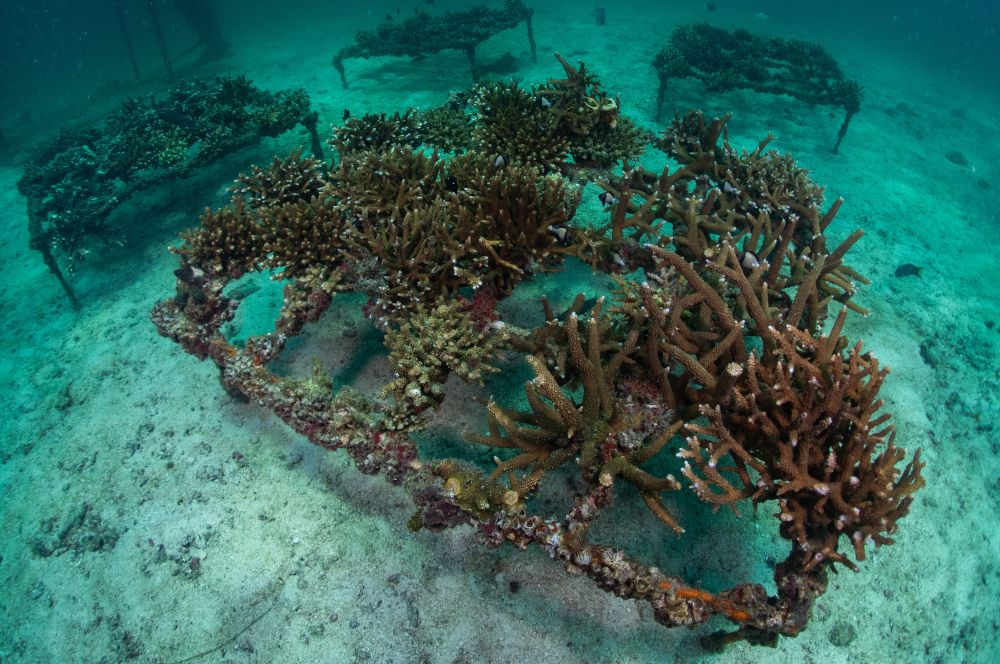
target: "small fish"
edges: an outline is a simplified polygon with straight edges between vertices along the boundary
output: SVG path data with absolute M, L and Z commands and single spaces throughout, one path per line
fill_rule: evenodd
M 393 18 L 391 14 L 390 13 L 386 13 L 385 16 L 385 20 L 388 22 L 392 22 Z
M 453 176 L 448 176 L 445 180 L 445 186 L 447 190 L 454 193 L 458 191 L 459 188 L 457 179 Z
M 610 255 L 611 261 L 617 266 L 623 269 L 627 268 L 627 265 L 623 257 L 619 253 L 611 251 Z
M 581 305 L 579 309 L 575 311 L 570 307 L 560 314 L 556 316 L 555 320 L 562 322 L 566 321 L 574 312 L 578 315 L 589 313 L 596 306 L 600 298 L 596 297 L 592 297 L 584 301 Z
M 498 155 L 494 161 L 494 168 L 499 168 L 503 167 L 506 163 L 506 159 L 502 155 Z
M 350 119 L 351 115 L 350 110 L 346 108 L 343 110 L 342 121 L 346 121 Z
M 601 203 L 606 206 L 611 205 L 618 203 L 619 199 L 609 192 L 606 191 L 598 195 L 598 198 Z
M 181 111 L 175 109 L 163 108 L 157 108 L 155 111 L 160 120 L 184 129 L 195 129 L 197 125 L 196 121 Z
M 594 12 L 597 25 L 601 26 L 605 25 L 606 21 L 606 9 L 603 7 L 596 7 Z
M 740 265 L 744 271 L 749 271 L 751 272 L 760 266 L 760 261 L 754 252 L 750 251 L 742 251 L 737 253 L 737 258 Z
M 536 97 L 539 105 L 540 106 L 545 109 L 550 109 L 553 104 L 551 100 L 546 97 L 542 96 Z
M 910 263 L 905 263 L 896 268 L 894 275 L 897 277 L 915 276 L 920 277 L 923 267 Z
M 573 242 L 569 231 L 566 227 L 551 225 L 547 227 L 549 232 L 550 233 L 557 238 L 558 242 L 564 246 L 567 246 Z
M 715 10 L 717 6 L 714 2 L 707 2 L 706 5 L 706 9 L 710 12 L 716 11 Z

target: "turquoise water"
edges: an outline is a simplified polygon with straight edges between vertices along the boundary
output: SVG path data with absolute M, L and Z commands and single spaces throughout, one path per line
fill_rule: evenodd
M 95 245 L 71 279 L 82 307 L 76 311 L 29 242 L 25 199 L 16 189 L 25 163 L 61 129 L 94 125 L 129 97 L 164 93 L 170 86 L 146 2 L 122 0 L 123 24 L 136 56 L 133 70 L 113 6 L 62 2 L 5 5 L 0 26 L 0 194 L 3 337 L 0 469 L 4 537 L 0 541 L 0 662 L 82 661 L 371 662 L 997 662 L 1000 464 L 996 442 L 1000 303 L 994 288 L 1000 159 L 991 147 L 1000 139 L 999 10 L 991 3 L 843 3 L 819 10 L 775 2 L 640 2 L 605 6 L 606 24 L 598 26 L 593 5 L 531 2 L 538 60 L 532 63 L 522 25 L 497 35 L 478 49 L 482 62 L 513 54 L 517 78 L 529 84 L 562 74 L 551 52 L 586 62 L 636 123 L 655 132 L 656 77 L 649 63 L 677 24 L 696 22 L 821 43 L 866 93 L 838 154 L 829 151 L 843 113 L 784 97 L 745 91 L 714 93 L 692 79 L 671 84 L 663 118 L 698 107 L 712 117 L 731 111 L 730 142 L 751 150 L 767 132 L 844 205 L 829 233 L 838 242 L 859 226 L 866 234 L 851 253 L 851 265 L 873 281 L 855 297 L 871 314 L 850 319 L 846 331 L 893 369 L 882 391 L 903 447 L 923 450 L 926 482 L 890 545 L 871 552 L 858 571 L 835 573 L 801 636 L 781 639 L 775 649 L 734 644 L 720 656 L 703 651 L 697 638 L 724 624 L 668 630 L 652 620 L 650 608 L 603 593 L 583 577 L 569 575 L 540 550 L 486 549 L 467 527 L 436 534 L 406 530 L 412 506 L 406 493 L 356 471 L 347 456 L 313 447 L 265 410 L 229 397 L 211 364 L 197 361 L 157 334 L 147 315 L 157 301 L 172 294 L 177 257 L 165 251 L 206 207 L 223 205 L 235 174 L 310 142 L 301 127 L 236 152 L 184 178 L 138 192 L 110 217 L 125 245 Z M 244 74 L 265 90 L 302 86 L 312 99 L 323 139 L 344 115 L 436 106 L 471 83 L 466 55 L 448 50 L 413 63 L 403 57 L 347 61 L 350 88 L 343 88 L 329 60 L 356 32 L 420 9 L 433 13 L 468 9 L 467 3 L 441 1 L 344 7 L 334 3 L 214 3 L 226 48 L 210 57 L 175 2 L 154 3 L 175 76 Z M 711 591 L 753 580 L 774 591 L 770 568 L 788 549 L 777 535 L 772 505 L 718 513 L 683 495 L 687 533 L 677 539 L 636 507 L 600 533 L 640 552 L 647 562 Z M 386 382 L 391 371 L 377 333 L 348 299 L 285 358 L 289 372 L 306 372 L 318 353 L 339 379 L 370 387 Z M 609 285 L 577 263 L 545 283 L 525 282 L 504 315 L 523 315 L 545 291 L 561 310 L 578 290 L 592 296 Z M 421 444 L 445 446 L 458 428 L 481 425 L 479 397 L 460 392 Z M 276 285 L 264 282 L 249 297 L 233 327 L 251 331 L 281 304 Z M 577 215 L 584 224 L 603 214 L 592 184 Z M 650 148 L 643 163 L 661 169 L 666 158 Z M 512 361 L 509 390 L 529 375 Z

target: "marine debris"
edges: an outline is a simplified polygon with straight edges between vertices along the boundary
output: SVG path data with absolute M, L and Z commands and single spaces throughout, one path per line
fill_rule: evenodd
M 17 189 L 26 197 L 31 248 L 40 252 L 51 272 L 57 277 L 75 307 L 80 306 L 67 276 L 91 249 L 95 239 L 112 246 L 120 241 L 120 232 L 107 222 L 110 214 L 134 193 L 176 177 L 182 176 L 239 149 L 256 143 L 266 136 L 277 136 L 301 124 L 311 133 L 313 153 L 323 156 L 316 125 L 318 118 L 304 89 L 291 89 L 272 92 L 255 87 L 245 76 L 223 76 L 212 79 L 197 79 L 181 82 L 161 97 L 129 99 L 100 126 L 64 132 L 26 165 Z M 60 265 L 60 257 L 67 262 L 65 270 Z
M 749 89 L 758 92 L 787 95 L 811 105 L 841 106 L 846 111 L 832 151 L 837 152 L 852 118 L 860 109 L 864 91 L 857 81 L 845 78 L 838 64 L 820 45 L 800 40 L 764 37 L 742 29 L 730 31 L 704 24 L 690 24 L 677 27 L 672 33 L 668 44 L 655 55 L 653 64 L 659 79 L 656 107 L 656 119 L 660 118 L 669 80 L 679 78 L 696 78 L 703 82 L 710 92 L 724 92 L 736 89 Z
M 354 43 L 339 50 L 331 62 L 339 73 L 343 87 L 348 87 L 344 63 L 347 59 L 379 57 L 383 56 L 408 57 L 418 60 L 444 50 L 453 49 L 464 51 L 469 61 L 473 81 L 478 81 L 483 69 L 476 59 L 476 47 L 497 33 L 513 28 L 524 21 L 533 62 L 536 58 L 536 47 L 532 25 L 533 10 L 528 8 L 519 0 L 506 0 L 502 8 L 496 11 L 480 5 L 463 12 L 449 12 L 436 16 L 417 10 L 414 16 L 400 22 L 385 20 L 375 30 L 357 32 Z
M 738 639 L 765 645 L 802 631 L 833 570 L 858 568 L 872 548 L 888 544 L 924 480 L 919 452 L 910 457 L 895 442 L 895 430 L 877 395 L 888 370 L 843 333 L 860 275 L 843 262 L 861 231 L 835 245 L 825 236 L 843 201 L 824 206 L 823 192 L 790 157 L 768 150 L 768 136 L 752 152 L 734 150 L 726 135 L 728 116 L 709 121 L 698 111 L 674 119 L 657 142 L 677 163 L 656 174 L 630 165 L 602 180 L 604 224 L 578 218 L 579 189 L 535 144 L 495 135 L 517 130 L 478 110 L 471 119 L 474 142 L 462 155 L 446 156 L 400 141 L 379 139 L 366 148 L 356 126 L 334 140 L 350 146 L 330 168 L 295 154 L 238 179 L 230 205 L 207 212 L 180 245 L 175 294 L 154 306 L 151 316 L 160 333 L 218 367 L 224 389 L 268 409 L 317 446 L 346 450 L 358 468 L 406 489 L 414 503 L 412 530 L 472 526 L 486 546 L 540 547 L 572 573 L 585 575 L 605 591 L 649 604 L 654 620 L 666 626 L 697 626 L 718 615 L 736 627 L 703 637 L 710 649 Z M 621 517 L 620 505 L 636 495 L 665 530 L 646 522 L 628 536 L 654 546 L 666 536 L 684 537 L 689 518 L 671 497 L 682 490 L 715 507 L 748 502 L 773 515 L 790 552 L 775 568 L 776 595 L 754 582 L 711 593 L 669 570 L 661 572 L 615 542 L 600 542 L 590 533 L 599 516 Z M 382 331 L 394 374 L 379 396 L 365 396 L 347 387 L 334 392 L 331 376 L 317 359 L 310 376 L 284 376 L 273 365 L 287 346 L 346 292 L 365 295 L 365 315 Z M 434 421 L 451 375 L 474 385 L 499 370 L 499 357 L 519 353 L 532 371 L 520 408 L 489 398 L 483 430 L 466 433 L 466 443 L 496 452 L 491 468 L 452 458 L 422 458 L 413 436 Z M 573 257 L 613 276 L 616 288 L 590 301 L 582 295 L 561 315 L 543 300 L 544 323 L 527 329 L 510 323 L 495 305 L 526 279 L 540 280 Z M 257 271 L 284 282 L 284 299 L 272 331 L 234 343 L 222 330 L 241 305 L 227 295 L 226 285 Z M 569 129 L 601 125 L 602 102 L 591 117 L 553 110 L 549 122 Z M 546 84 L 552 109 L 565 109 L 566 80 Z M 377 118 L 378 131 L 408 123 L 407 113 Z

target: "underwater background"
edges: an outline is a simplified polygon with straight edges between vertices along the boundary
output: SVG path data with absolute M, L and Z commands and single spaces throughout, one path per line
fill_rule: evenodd
M 805 631 L 772 649 L 736 644 L 717 656 L 700 649 L 697 636 L 710 630 L 663 629 L 639 608 L 566 573 L 539 550 L 486 549 L 468 528 L 433 534 L 406 530 L 412 506 L 405 493 L 355 471 L 346 455 L 313 447 L 266 411 L 227 396 L 211 363 L 198 362 L 155 332 L 148 311 L 173 289 L 176 258 L 166 250 L 205 208 L 223 205 L 234 176 L 310 142 L 300 128 L 234 153 L 186 177 L 137 193 L 111 217 L 123 230 L 124 248 L 96 248 L 71 278 L 82 306 L 77 312 L 29 242 L 25 199 L 16 189 L 24 164 L 65 128 L 94 125 L 128 99 L 169 89 L 147 2 L 41 1 L 0 6 L 0 271 L 3 354 L 0 358 L 0 495 L 2 500 L 0 662 L 224 661 L 229 662 L 1000 662 L 1000 443 L 998 439 L 1000 296 L 997 292 L 1000 174 L 1000 6 L 991 2 L 637 2 L 605 4 L 602 26 L 591 3 L 530 1 L 539 59 L 532 63 L 522 26 L 500 33 L 479 47 L 482 59 L 516 56 L 514 76 L 529 85 L 559 74 L 552 52 L 588 64 L 635 122 L 656 132 L 654 56 L 678 24 L 697 22 L 820 43 L 864 89 L 864 101 L 837 155 L 829 150 L 842 118 L 838 110 L 751 91 L 712 93 L 694 79 L 671 83 L 662 118 L 697 107 L 714 117 L 731 111 L 730 141 L 751 150 L 767 132 L 834 197 L 846 199 L 831 233 L 838 242 L 858 227 L 866 234 L 850 253 L 853 267 L 873 281 L 855 296 L 872 313 L 850 319 L 846 331 L 893 369 L 882 391 L 903 447 L 923 450 L 925 483 L 891 545 L 874 550 L 858 571 L 834 574 Z M 343 116 L 435 106 L 471 83 L 465 54 L 446 50 L 417 62 L 395 57 L 348 61 L 350 87 L 344 90 L 330 61 L 334 53 L 387 16 L 467 10 L 474 2 L 353 2 L 213 2 L 227 47 L 210 59 L 198 56 L 198 32 L 172 2 L 154 2 L 178 78 L 242 73 L 263 89 L 302 87 L 309 93 L 324 140 Z M 751 580 L 774 587 L 762 552 L 777 551 L 770 506 L 756 514 L 703 511 L 707 522 L 678 539 L 664 529 L 664 548 L 649 552 L 658 567 L 716 589 Z M 345 308 L 328 337 L 363 380 L 384 382 L 390 368 L 359 307 Z M 547 285 L 564 308 L 574 293 L 595 288 L 588 268 L 570 266 Z M 588 189 L 578 215 L 598 215 L 597 190 Z M 122 24 L 130 36 L 141 81 L 136 79 L 122 39 Z M 277 305 L 265 286 L 258 296 L 263 321 Z

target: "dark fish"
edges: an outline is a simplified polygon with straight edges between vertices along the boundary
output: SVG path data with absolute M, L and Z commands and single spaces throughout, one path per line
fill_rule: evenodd
M 347 121 L 351 116 L 349 109 L 345 108 L 343 112 L 342 121 Z
M 742 251 L 737 253 L 737 257 L 740 265 L 744 271 L 749 271 L 751 272 L 760 266 L 759 260 L 755 253 L 751 251 Z
M 498 155 L 494 161 L 494 168 L 500 168 L 506 164 L 506 160 L 503 155 Z
M 186 129 L 192 129 L 196 128 L 197 124 L 194 119 L 182 112 L 174 109 L 156 108 L 156 115 L 164 122 Z
M 389 22 L 391 22 L 393 19 L 392 15 L 388 13 L 386 13 L 385 16 L 385 20 Z
M 454 176 L 448 176 L 445 180 L 445 186 L 447 190 L 454 193 L 457 192 L 459 188 L 457 180 Z
M 601 26 L 605 25 L 606 21 L 606 11 L 604 7 L 596 7 L 595 10 L 595 18 L 597 25 Z
M 619 199 L 609 192 L 606 191 L 598 195 L 598 198 L 601 203 L 606 206 L 611 205 L 617 203 Z
M 556 315 L 556 320 L 561 322 L 567 320 L 571 314 L 576 313 L 578 316 L 590 312 L 596 305 L 600 298 L 596 297 L 587 299 L 583 302 L 580 308 L 576 310 L 569 308 L 557 316 Z
M 564 246 L 569 246 L 572 242 L 572 237 L 569 231 L 569 229 L 563 226 L 550 225 L 548 228 L 549 233 L 556 237 L 559 243 Z
M 911 263 L 905 263 L 896 268 L 895 273 L 894 273 L 896 277 L 917 276 L 919 277 L 923 268 Z
M 551 100 L 546 97 L 542 96 L 535 97 L 536 98 L 540 107 L 547 109 L 551 108 L 553 104 Z
M 707 2 L 706 4 L 706 8 L 709 12 L 713 12 L 716 8 L 716 4 L 713 2 Z

